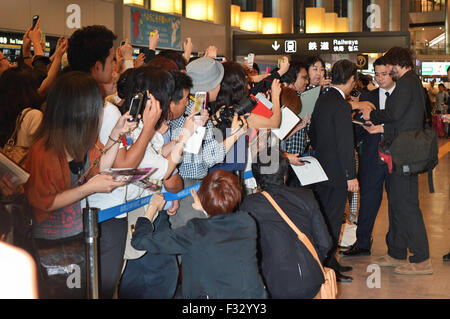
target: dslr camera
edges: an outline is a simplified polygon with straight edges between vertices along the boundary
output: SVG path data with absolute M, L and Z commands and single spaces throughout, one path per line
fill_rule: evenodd
M 239 101 L 238 105 L 234 106 L 225 106 L 221 108 L 215 113 L 212 114 L 211 117 L 215 126 L 222 132 L 223 136 L 226 136 L 226 132 L 227 128 L 231 128 L 232 121 L 235 114 L 239 116 L 249 113 L 254 109 L 258 101 L 253 95 L 245 96 Z M 243 120 L 239 119 L 241 122 Z

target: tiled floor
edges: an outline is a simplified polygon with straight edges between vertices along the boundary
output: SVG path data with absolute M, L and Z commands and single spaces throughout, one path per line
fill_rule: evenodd
M 374 228 L 373 237 L 372 256 L 339 258 L 342 265 L 353 266 L 353 271 L 345 274 L 353 276 L 354 280 L 350 283 L 338 283 L 339 299 L 371 299 L 384 298 L 388 299 L 433 298 L 450 298 L 450 262 L 443 262 L 442 257 L 450 251 L 450 153 L 447 152 L 440 160 L 438 165 L 434 172 L 435 193 L 430 194 L 428 190 L 427 175 L 423 174 L 419 178 L 419 193 L 420 205 L 426 225 L 434 274 L 427 276 L 412 276 L 398 275 L 394 273 L 394 268 L 380 268 L 380 288 L 374 287 L 376 273 L 373 269 L 369 273 L 367 268 L 377 257 L 385 254 L 387 250 L 385 242 L 385 236 L 388 228 L 387 199 L 385 194 Z M 449 144 L 450 140 L 441 137 L 438 144 L 442 147 Z

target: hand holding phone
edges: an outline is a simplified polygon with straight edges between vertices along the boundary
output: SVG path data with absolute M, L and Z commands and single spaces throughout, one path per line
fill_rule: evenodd
M 144 97 L 145 96 L 141 93 L 138 93 L 134 95 L 130 103 L 129 112 L 129 114 L 132 116 L 126 121 L 133 122 L 137 122 L 138 120 L 138 116 L 140 112 L 143 103 Z
M 249 53 L 247 57 L 247 64 L 250 70 L 251 69 L 253 68 L 254 60 L 255 55 L 253 53 Z
M 39 19 L 39 15 L 34 15 L 32 19 L 32 26 L 31 30 L 35 30 L 34 29 Z

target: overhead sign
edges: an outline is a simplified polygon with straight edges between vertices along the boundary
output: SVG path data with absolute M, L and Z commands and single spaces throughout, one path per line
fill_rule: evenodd
M 361 69 L 367 70 L 368 68 L 368 64 L 369 56 L 367 55 L 358 55 L 357 58 L 357 63 L 356 63 L 358 68 Z
M 181 18 L 176 16 L 138 8 L 132 7 L 130 8 L 131 30 L 131 34 L 130 39 L 131 43 L 135 45 L 148 46 L 148 40 L 150 33 L 157 29 L 159 33 L 159 40 L 158 47 L 163 48 L 179 50 L 182 50 L 181 33 Z
M 422 62 L 422 75 L 447 75 L 447 68 L 450 67 L 450 62 Z
M 359 32 L 355 33 L 341 33 L 337 34 L 331 33 L 307 34 L 251 35 L 233 35 L 233 44 L 234 56 L 245 56 L 250 52 L 260 55 L 274 55 L 298 53 L 309 54 L 341 54 L 355 53 L 359 54 L 364 53 L 382 53 L 395 46 L 405 47 L 409 48 L 409 32 Z

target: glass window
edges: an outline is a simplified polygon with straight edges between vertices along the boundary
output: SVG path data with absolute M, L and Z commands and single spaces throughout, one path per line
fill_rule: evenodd
M 410 12 L 421 12 L 440 11 L 445 10 L 445 0 L 410 0 Z

